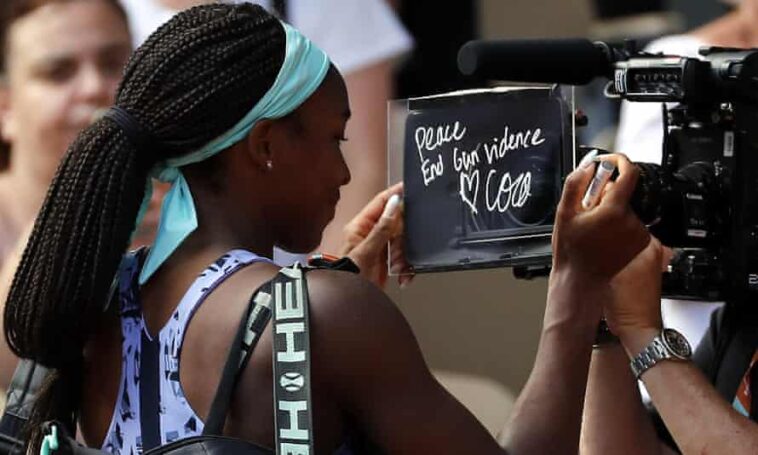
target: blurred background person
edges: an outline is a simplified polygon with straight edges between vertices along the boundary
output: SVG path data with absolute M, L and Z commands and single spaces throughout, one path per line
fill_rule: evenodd
M 62 156 L 78 132 L 90 123 L 100 110 L 110 105 L 125 63 L 131 52 L 131 42 L 123 11 L 115 0 L 82 0 L 60 1 L 4 0 L 0 8 L 0 71 L 2 75 L 0 90 L 0 132 L 7 165 L 0 177 L 0 262 L 14 247 L 18 238 L 39 209 L 46 190 Z
M 0 134 L 5 167 L 0 176 L 0 264 L 11 270 L 0 272 L 0 279 L 12 276 L 15 261 L 8 259 L 24 240 L 39 209 L 54 173 L 69 144 L 81 129 L 90 124 L 103 109 L 111 105 L 124 66 L 133 49 L 124 11 L 116 0 L 3 0 L 0 4 Z M 0 351 L 0 390 L 5 390 L 16 366 L 16 358 L 4 356 L 10 351 L 3 347 Z M 1 337 L 0 344 L 6 344 L 5 338 Z

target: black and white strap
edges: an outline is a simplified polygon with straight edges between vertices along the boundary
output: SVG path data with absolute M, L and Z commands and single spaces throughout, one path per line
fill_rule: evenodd
M 276 454 L 314 454 L 313 439 L 310 360 L 309 319 L 309 299 L 303 270 L 298 263 L 294 267 L 282 269 L 272 283 L 273 348 L 274 408 L 276 427 Z
M 310 362 L 310 348 L 308 314 L 308 294 L 304 270 L 297 264 L 280 271 L 277 276 L 255 293 L 251 299 L 248 316 L 244 318 L 233 344 L 238 354 L 229 356 L 203 432 L 204 435 L 221 435 L 237 376 L 244 370 L 258 341 L 268 322 L 272 318 L 273 353 L 274 410 L 276 427 L 276 454 L 314 454 L 313 445 Z

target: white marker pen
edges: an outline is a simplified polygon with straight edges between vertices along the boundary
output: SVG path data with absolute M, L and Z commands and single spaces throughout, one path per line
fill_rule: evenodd
M 611 177 L 616 167 L 612 162 L 606 160 L 602 160 L 596 170 L 595 174 L 586 192 L 582 201 L 582 205 L 584 209 L 589 209 L 595 206 L 599 199 L 602 190 Z

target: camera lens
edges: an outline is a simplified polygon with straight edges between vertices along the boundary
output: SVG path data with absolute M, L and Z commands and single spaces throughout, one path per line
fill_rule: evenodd
M 671 172 L 657 165 L 648 163 L 635 163 L 641 173 L 630 203 L 634 211 L 642 221 L 658 239 L 670 246 L 685 247 L 701 247 L 714 242 L 716 233 L 720 231 L 717 201 L 719 200 L 715 176 L 715 169 L 712 163 L 696 161 Z
M 661 218 L 662 196 L 664 185 L 663 175 L 661 166 L 650 163 L 635 163 L 640 172 L 636 187 L 631 199 L 630 203 L 634 211 L 644 224 L 649 225 L 656 223 Z

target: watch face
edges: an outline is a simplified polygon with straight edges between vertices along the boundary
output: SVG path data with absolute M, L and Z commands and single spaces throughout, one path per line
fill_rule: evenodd
M 671 329 L 663 329 L 663 339 L 667 346 L 673 354 L 682 359 L 689 359 L 692 353 L 690 345 L 684 336 L 675 330 Z

